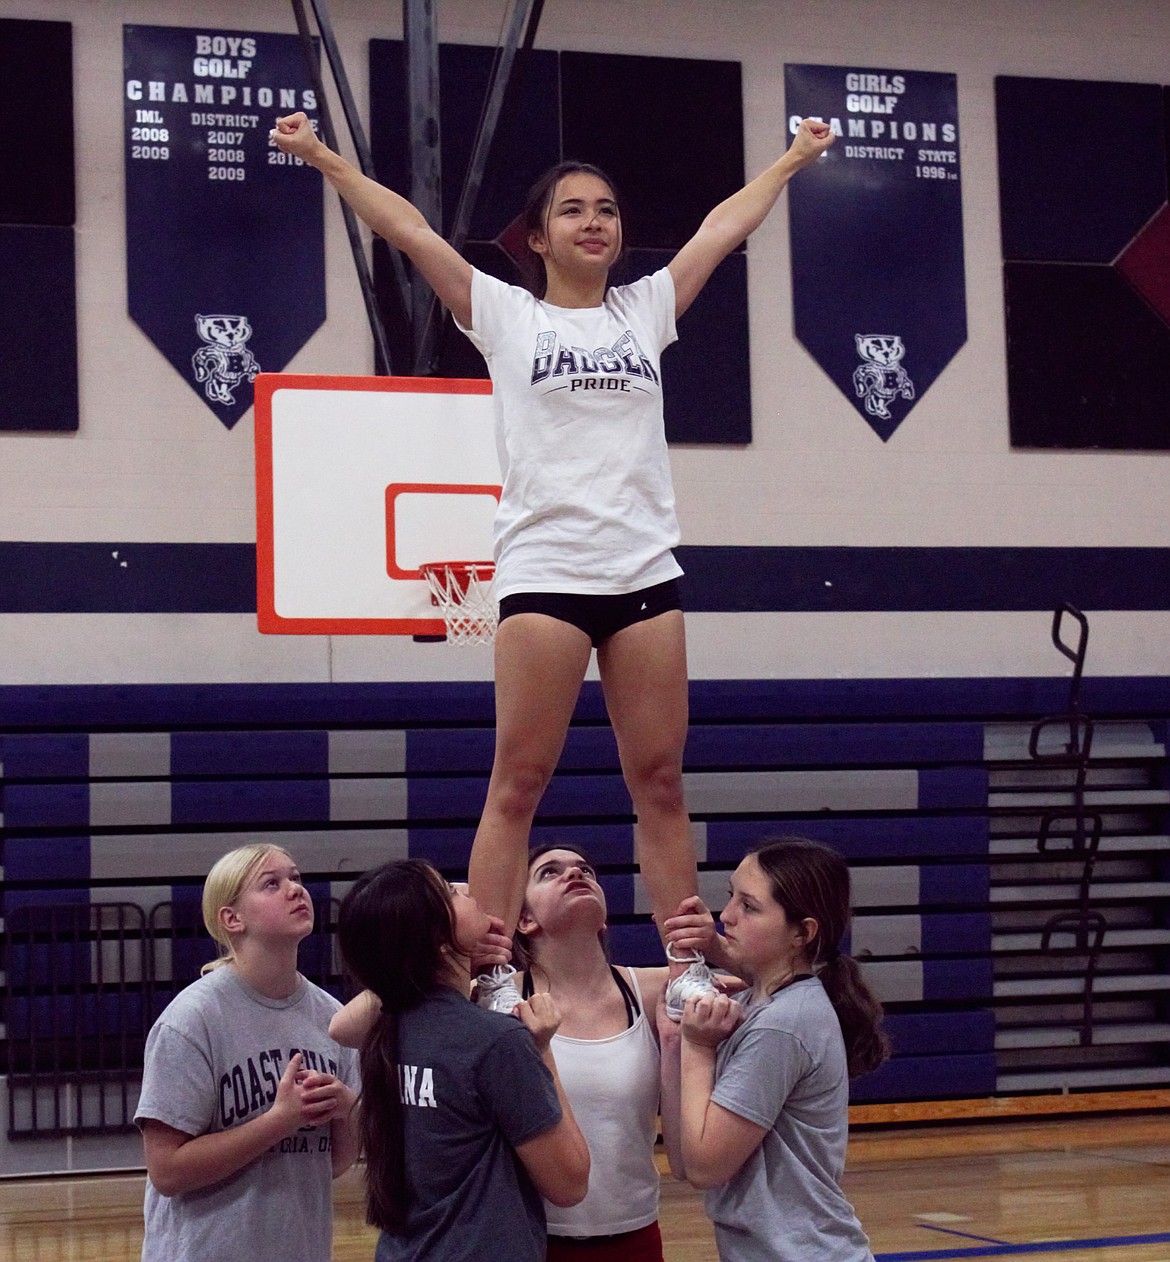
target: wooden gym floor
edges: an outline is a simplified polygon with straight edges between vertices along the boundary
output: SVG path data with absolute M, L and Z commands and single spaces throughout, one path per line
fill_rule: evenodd
M 984 1123 L 976 1125 L 857 1129 L 851 1141 L 846 1184 L 879 1262 L 930 1262 L 934 1259 L 1034 1256 L 1066 1262 L 1170 1262 L 1170 1113 Z M 5 1262 L 127 1262 L 140 1256 L 142 1176 L 112 1176 L 0 1180 L 0 1258 Z M 668 1262 L 715 1262 L 716 1254 L 699 1193 L 669 1181 L 664 1184 L 662 1222 Z M 372 1262 L 374 1237 L 363 1224 L 360 1179 L 351 1173 L 337 1183 L 334 1262 Z

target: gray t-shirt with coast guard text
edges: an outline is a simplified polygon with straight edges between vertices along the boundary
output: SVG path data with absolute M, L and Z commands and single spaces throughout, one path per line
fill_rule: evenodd
M 247 986 L 231 966 L 221 966 L 181 991 L 158 1018 L 147 1039 L 142 1089 L 134 1120 L 139 1126 L 149 1118 L 194 1137 L 238 1127 L 268 1110 L 291 1057 L 299 1050 L 305 1069 L 332 1073 L 357 1092 L 359 1088 L 358 1053 L 341 1047 L 328 1037 L 328 1023 L 340 1005 L 327 993 L 301 977 L 293 995 L 283 1000 L 270 999 Z M 330 1262 L 332 1227 L 332 1167 L 330 1126 L 299 1129 L 228 1179 L 199 1190 L 166 1198 L 146 1180 L 144 1262 L 288 1262 Z

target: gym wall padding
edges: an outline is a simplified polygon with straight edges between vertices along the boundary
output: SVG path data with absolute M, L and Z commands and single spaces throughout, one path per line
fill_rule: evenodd
M 599 165 L 613 179 L 624 206 L 627 256 L 612 278 L 632 280 L 664 266 L 697 228 L 708 211 L 744 183 L 741 69 L 736 62 L 539 50 L 519 55 L 469 232 L 467 254 L 475 266 L 513 284 L 518 278 L 510 252 L 521 237 L 516 224 L 530 186 L 550 165 L 570 159 Z M 731 255 L 679 323 L 679 342 L 667 351 L 663 363 L 667 438 L 674 443 L 748 444 L 752 439 L 746 267 L 742 248 Z M 439 53 L 441 176 L 444 227 L 450 230 L 489 80 L 494 48 L 443 44 Z M 400 41 L 370 41 L 371 145 L 378 177 L 395 189 L 409 190 L 409 150 L 402 142 L 408 113 L 403 46 Z M 487 376 L 484 361 L 447 319 L 441 345 L 439 376 Z M 393 276 L 385 249 L 375 254 L 377 282 L 384 314 L 391 313 Z
M 1170 126 L 1167 89 L 1157 84 L 1001 76 L 995 79 L 1011 439 L 1016 447 L 1170 450 L 1170 304 L 1165 283 L 1170 266 L 1170 233 L 1167 229 L 1168 145 Z
M 0 317 L 0 431 L 75 431 L 79 427 L 74 223 L 75 209 L 72 25 L 68 22 L 0 19 L 0 118 L 4 119 L 0 147 Z

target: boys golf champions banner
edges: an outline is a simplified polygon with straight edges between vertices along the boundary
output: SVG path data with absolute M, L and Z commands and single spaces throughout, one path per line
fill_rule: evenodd
M 837 139 L 825 155 L 788 185 L 796 336 L 881 439 L 886 442 L 967 339 L 956 80 L 951 74 L 856 67 L 785 65 L 786 109 L 791 133 L 805 116 L 829 122 Z
M 300 41 L 295 35 L 165 27 L 124 26 L 124 101 L 128 298 L 130 316 L 228 429 L 252 404 L 255 374 L 280 371 L 325 319 L 322 180 L 316 171 L 277 149 L 268 137 L 277 116 L 303 110 L 315 120 L 317 103 Z

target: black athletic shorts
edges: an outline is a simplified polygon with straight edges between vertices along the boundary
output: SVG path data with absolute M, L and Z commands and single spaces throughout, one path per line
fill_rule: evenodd
M 614 634 L 629 626 L 669 611 L 682 609 L 679 584 L 677 578 L 632 593 L 620 595 L 588 595 L 547 592 L 524 592 L 504 597 L 500 602 L 499 621 L 520 613 L 540 613 L 571 624 L 589 636 L 594 647 L 601 645 Z

